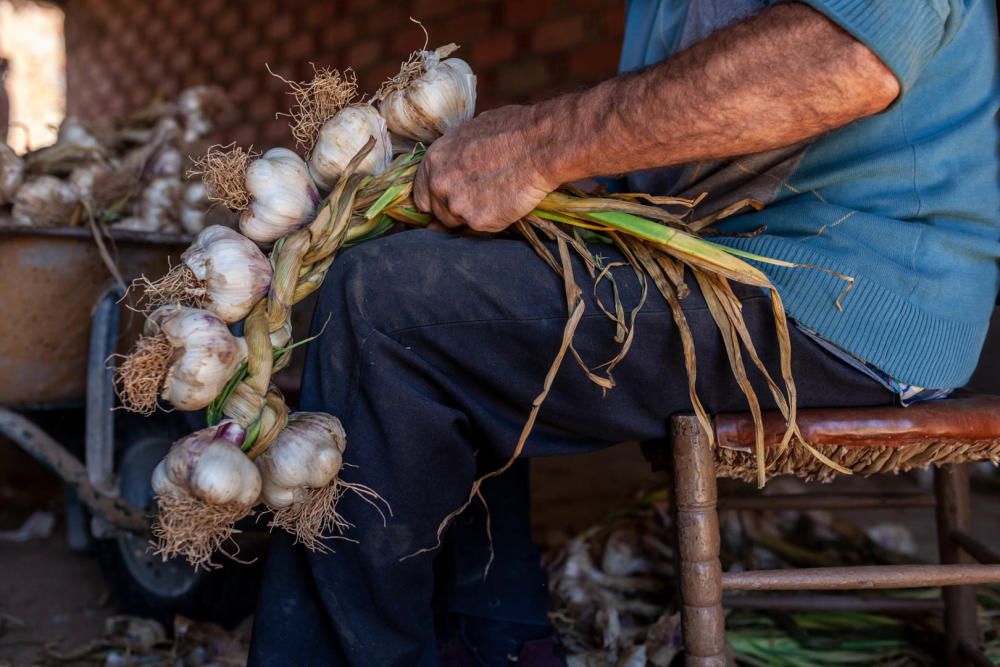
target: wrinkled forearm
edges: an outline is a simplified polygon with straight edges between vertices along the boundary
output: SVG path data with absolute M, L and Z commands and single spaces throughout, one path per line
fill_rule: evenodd
M 745 22 L 716 33 L 704 41 L 650 69 L 615 78 L 582 92 L 561 96 L 533 106 L 533 127 L 526 129 L 537 148 L 538 166 L 552 185 L 590 176 L 617 174 L 653 167 L 747 154 L 789 145 L 883 110 L 900 92 L 896 78 L 869 49 L 810 7 L 797 4 L 775 6 Z

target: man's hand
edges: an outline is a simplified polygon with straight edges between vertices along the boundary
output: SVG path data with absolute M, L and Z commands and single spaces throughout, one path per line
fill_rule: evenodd
M 484 114 L 431 144 L 414 184 L 414 203 L 449 227 L 466 224 L 477 231 L 498 232 L 530 211 L 547 193 L 563 182 L 709 159 L 720 159 L 788 146 L 885 109 L 901 92 L 896 78 L 870 49 L 818 12 L 802 4 L 778 4 L 695 45 L 648 70 L 611 79 L 588 90 L 563 95 L 532 106 L 506 107 Z
M 416 176 L 413 189 L 414 202 L 419 209 L 431 214 L 446 227 L 457 227 L 464 225 L 481 232 L 499 232 L 528 213 L 551 191 L 560 185 L 544 173 L 538 162 L 542 152 L 532 107 L 509 106 L 486 112 L 437 140 L 429 147 Z

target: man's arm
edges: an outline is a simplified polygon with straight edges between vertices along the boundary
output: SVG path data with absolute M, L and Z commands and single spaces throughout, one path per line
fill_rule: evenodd
M 617 174 L 654 167 L 754 153 L 792 144 L 885 109 L 901 90 L 893 73 L 865 46 L 821 14 L 802 4 L 775 6 L 736 26 L 717 32 L 704 41 L 646 71 L 614 78 L 582 92 L 568 94 L 531 106 L 510 106 L 487 112 L 431 144 L 415 180 L 414 196 L 417 206 L 450 227 L 465 224 L 479 231 L 499 231 L 532 210 L 542 197 L 562 183 L 591 176 Z

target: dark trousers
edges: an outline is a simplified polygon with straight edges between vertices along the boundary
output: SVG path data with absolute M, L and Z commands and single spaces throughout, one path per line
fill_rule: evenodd
M 476 477 L 499 466 L 508 458 L 559 344 L 567 317 L 562 281 L 522 240 L 462 238 L 424 231 L 409 231 L 351 249 L 336 260 L 323 286 L 313 328 L 327 327 L 309 349 L 300 409 L 325 411 L 342 418 L 348 434 L 344 479 L 376 488 L 393 508 L 387 523 L 365 503 L 348 494 L 338 508 L 354 526 L 343 539 L 329 542 L 332 553 L 310 553 L 283 535 L 274 535 L 254 628 L 251 665 L 435 666 L 434 602 L 453 612 L 526 623 L 545 623 L 546 595 L 543 576 L 528 531 L 527 471 L 523 464 L 485 485 L 497 558 L 487 578 L 482 577 L 488 554 L 484 511 L 479 504 L 454 522 L 441 549 L 404 559 L 418 550 L 434 546 L 440 520 L 463 503 Z M 648 300 L 637 318 L 633 348 L 613 373 L 617 386 L 604 394 L 567 355 L 524 451 L 525 457 L 587 452 L 624 441 L 665 438 L 669 415 L 690 410 L 680 337 L 667 305 L 650 283 Z M 879 384 L 840 361 L 799 331 L 792 329 L 793 357 L 801 407 L 889 404 L 893 396 Z M 709 412 L 745 410 L 714 323 L 692 279 L 683 307 L 697 344 L 699 393 Z M 616 326 L 597 306 L 590 278 L 579 262 L 575 271 L 588 305 L 574 342 L 579 354 L 593 367 L 617 355 Z M 768 297 L 761 290 L 737 287 L 745 318 L 762 359 L 779 383 L 777 345 Z M 639 282 L 628 267 L 613 271 L 626 312 L 639 301 Z M 607 262 L 621 261 L 614 248 L 598 245 L 591 248 Z M 763 405 L 774 407 L 765 383 L 751 374 Z M 610 282 L 604 281 L 597 291 L 608 308 L 613 302 Z

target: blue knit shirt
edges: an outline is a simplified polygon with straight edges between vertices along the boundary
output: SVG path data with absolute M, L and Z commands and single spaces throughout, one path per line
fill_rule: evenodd
M 634 191 L 694 196 L 708 191 L 701 215 L 748 196 L 767 203 L 763 211 L 732 217 L 717 226 L 725 233 L 745 233 L 764 227 L 764 233 L 751 238 L 721 237 L 721 242 L 755 253 L 793 262 L 821 266 L 855 278 L 855 286 L 842 300 L 842 313 L 834 305 L 845 284 L 834 276 L 816 270 L 759 265 L 780 290 L 790 316 L 836 345 L 901 382 L 922 387 L 958 387 L 966 383 L 976 365 L 1000 283 L 1000 198 L 997 114 L 999 96 L 996 17 L 994 0 L 804 0 L 868 46 L 897 75 L 902 95 L 886 111 L 793 147 L 734 159 L 635 173 L 628 178 Z M 624 72 L 649 65 L 772 3 L 761 0 L 630 0 L 621 64 Z

